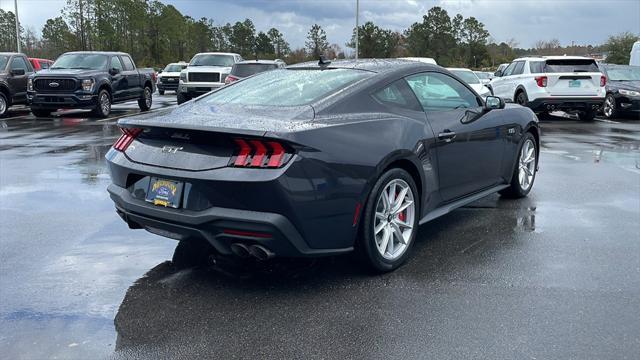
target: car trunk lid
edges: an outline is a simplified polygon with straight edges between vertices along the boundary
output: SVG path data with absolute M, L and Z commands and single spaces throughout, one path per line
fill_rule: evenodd
M 599 92 L 602 73 L 599 70 L 594 60 L 590 59 L 550 59 L 546 60 L 544 67 L 544 71 L 547 78 L 547 88 L 551 96 L 597 96 Z

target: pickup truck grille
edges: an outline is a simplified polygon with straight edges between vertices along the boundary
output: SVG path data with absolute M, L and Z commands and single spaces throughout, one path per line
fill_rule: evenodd
M 34 80 L 34 88 L 36 91 L 49 92 L 54 92 L 73 91 L 77 89 L 77 84 L 75 80 L 71 79 L 46 79 L 42 78 Z
M 161 83 L 177 84 L 179 80 L 179 77 L 161 77 Z
M 191 82 L 220 82 L 220 73 L 189 73 L 188 76 L 188 80 Z

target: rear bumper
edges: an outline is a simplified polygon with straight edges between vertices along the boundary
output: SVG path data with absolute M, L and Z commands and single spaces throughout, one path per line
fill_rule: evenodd
M 134 198 L 127 189 L 111 184 L 107 189 L 119 215 L 132 229 L 143 228 L 152 233 L 177 240 L 186 240 L 190 238 L 200 238 L 205 239 L 222 255 L 232 255 L 230 244 L 241 243 L 247 246 L 257 244 L 264 246 L 273 252 L 276 256 L 289 257 L 309 257 L 333 255 L 340 254 L 352 251 L 352 247 L 337 249 L 313 249 L 309 247 L 293 224 L 283 215 L 272 213 L 214 207 L 199 211 L 192 211 L 181 209 L 170 209 L 152 205 L 144 201 Z
M 91 109 L 95 107 L 97 103 L 97 95 L 89 94 L 76 94 L 72 93 L 62 94 L 43 94 L 32 92 L 28 92 L 28 102 L 31 108 L 38 109 L 52 109 L 52 110 L 64 108 L 83 109 Z
M 550 98 L 538 98 L 531 101 L 526 105 L 534 111 L 550 111 L 554 110 L 567 111 L 596 111 L 603 107 L 604 97 L 573 97 L 569 98 L 559 97 L 554 97 Z

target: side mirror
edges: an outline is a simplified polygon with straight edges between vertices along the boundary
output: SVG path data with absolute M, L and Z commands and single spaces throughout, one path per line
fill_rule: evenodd
M 26 74 L 25 69 L 13 69 L 12 71 L 11 69 L 11 74 L 14 76 L 21 76 Z
M 494 76 L 497 77 L 501 77 L 503 73 L 502 70 L 496 70 L 498 71 L 494 72 Z
M 109 70 L 109 74 L 113 76 L 114 76 L 120 73 L 120 70 L 116 68 L 112 68 Z
M 485 101 L 485 105 L 484 107 L 485 111 L 488 111 L 496 109 L 504 109 L 505 107 L 505 103 L 503 99 L 499 97 L 493 96 L 487 96 Z

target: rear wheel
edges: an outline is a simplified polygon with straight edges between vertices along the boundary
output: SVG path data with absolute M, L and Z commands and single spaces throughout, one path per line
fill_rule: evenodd
M 177 93 L 177 101 L 178 105 L 179 105 L 190 100 L 184 93 L 178 92 Z
M 8 102 L 6 95 L 2 92 L 0 92 L 0 118 L 6 116 L 6 113 L 7 115 L 9 105 Z
M 52 112 L 51 110 L 37 109 L 31 109 L 31 111 L 35 117 L 42 118 L 50 117 Z
M 376 183 L 367 202 L 363 216 L 361 236 L 358 245 L 359 249 L 365 260 L 375 271 L 384 272 L 393 270 L 400 266 L 407 258 L 416 237 L 419 213 L 419 199 L 415 182 L 409 173 L 403 169 L 395 168 L 384 173 Z
M 580 113 L 579 118 L 580 116 L 580 120 L 589 122 L 594 120 L 596 116 L 596 111 L 592 110 L 590 110 Z
M 99 91 L 97 103 L 96 106 L 92 112 L 94 116 L 101 118 L 105 118 L 110 115 L 111 105 L 111 97 L 109 93 L 105 88 Z
M 528 102 L 528 99 L 526 93 L 523 91 L 519 91 L 516 96 L 515 102 L 519 104 L 519 105 L 526 106 Z
M 615 98 L 610 93 L 608 96 L 607 94 L 603 107 L 603 114 L 607 119 L 615 118 L 617 114 L 616 103 Z
M 139 107 L 141 111 L 149 111 L 152 105 L 152 89 L 148 86 L 144 88 L 143 94 L 143 98 L 139 99 L 138 102 Z
M 537 170 L 537 148 L 535 138 L 531 133 L 527 132 L 519 149 L 516 165 L 508 188 L 500 191 L 500 194 L 506 197 L 517 198 L 525 197 L 530 192 L 534 182 Z

